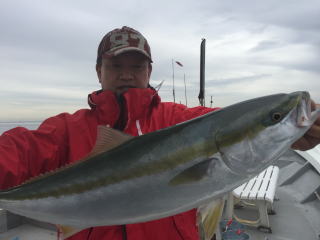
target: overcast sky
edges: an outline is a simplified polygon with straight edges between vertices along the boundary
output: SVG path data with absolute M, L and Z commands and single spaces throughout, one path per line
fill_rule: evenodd
M 185 104 L 183 77 L 185 73 L 187 85 L 188 106 L 198 106 L 200 44 L 202 38 L 206 38 L 206 105 L 210 107 L 210 97 L 213 96 L 213 106 L 226 106 L 249 98 L 276 93 L 303 90 L 309 91 L 313 99 L 320 103 L 320 0 L 275 1 L 231 0 L 136 1 L 78 0 L 71 1 L 57 0 L 0 0 L 0 94 L 1 104 L 0 121 L 17 120 L 41 120 L 61 112 L 73 112 L 80 108 L 87 108 L 87 94 L 100 88 L 95 71 L 95 63 L 97 46 L 105 33 L 115 28 L 127 25 L 140 31 L 148 40 L 151 47 L 154 62 L 151 84 L 155 86 L 164 80 L 164 84 L 159 91 L 163 101 L 172 101 L 172 59 L 179 61 L 185 66 L 175 65 L 175 78 L 177 101 Z

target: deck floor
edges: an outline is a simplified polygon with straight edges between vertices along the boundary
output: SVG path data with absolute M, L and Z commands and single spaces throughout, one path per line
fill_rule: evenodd
M 320 175 L 318 172 L 311 168 L 294 182 L 293 183 L 281 186 L 280 185 L 298 169 L 302 167 L 305 161 L 300 159 L 292 153 L 287 153 L 290 154 L 281 159 L 278 163 L 281 168 L 280 172 L 279 185 L 276 191 L 275 201 L 274 201 L 273 205 L 276 215 L 269 215 L 270 224 L 272 229 L 272 233 L 264 233 L 259 231 L 254 227 L 250 227 L 246 226 L 246 233 L 250 234 L 250 239 L 257 240 L 320 240 L 320 201 L 316 199 L 305 203 L 301 203 L 305 196 L 309 187 L 320 183 Z M 257 211 L 249 207 L 237 209 L 234 211 L 239 217 L 251 220 L 257 219 Z
M 5 233 L 0 234 L 1 238 L 0 239 L 3 240 L 57 240 L 57 236 L 55 232 L 48 229 L 42 228 L 29 224 L 24 224 L 22 225 L 21 225 L 16 228 L 14 228 Z

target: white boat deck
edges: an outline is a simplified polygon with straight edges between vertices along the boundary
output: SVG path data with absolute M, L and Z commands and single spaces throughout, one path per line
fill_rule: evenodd
M 295 152 L 290 150 L 286 155 L 279 159 L 277 163 L 281 169 L 279 177 L 278 184 L 273 205 L 276 215 L 269 215 L 270 225 L 272 229 L 272 233 L 261 232 L 255 227 L 246 226 L 244 231 L 250 235 L 249 239 L 260 240 L 315 240 L 320 239 L 320 200 L 317 195 L 320 190 L 320 174 L 314 165 L 308 162 Z M 235 209 L 236 214 L 242 218 L 254 220 L 258 218 L 256 209 L 248 207 Z
M 12 229 L 5 233 L 1 233 L 0 235 L 0 239 L 3 240 L 57 240 L 57 235 L 55 231 L 40 227 L 30 224 L 26 223 Z

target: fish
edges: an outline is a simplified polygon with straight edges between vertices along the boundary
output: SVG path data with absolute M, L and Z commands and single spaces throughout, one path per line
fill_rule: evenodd
M 98 134 L 96 144 L 88 156 L 72 164 L 34 178 L 14 187 L 0 191 L 0 207 L 17 214 L 41 221 L 78 229 L 84 229 L 88 227 L 118 225 L 145 222 L 178 214 L 205 204 L 224 195 L 259 173 L 278 159 L 298 139 L 308 130 L 320 114 L 320 108 L 312 112 L 309 92 L 300 91 L 287 94 L 283 93 L 261 97 L 241 102 L 176 125 L 136 137 L 131 136 L 107 126 L 98 126 Z

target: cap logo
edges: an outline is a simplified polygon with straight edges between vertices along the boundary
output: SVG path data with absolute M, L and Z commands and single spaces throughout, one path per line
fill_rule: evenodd
M 110 47 L 112 50 L 129 46 L 129 40 L 130 42 L 133 40 L 138 40 L 138 42 L 137 47 L 142 50 L 144 50 L 145 40 L 143 36 L 138 34 L 130 33 L 115 33 L 110 36 L 110 41 L 111 45 Z
M 129 51 L 135 51 L 146 56 L 152 64 L 151 51 L 148 42 L 142 34 L 136 30 L 126 26 L 124 26 L 120 29 L 118 28 L 111 31 L 104 36 L 101 41 L 98 48 L 97 55 L 97 64 L 100 64 L 103 57 L 114 57 Z

